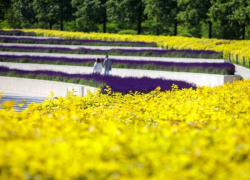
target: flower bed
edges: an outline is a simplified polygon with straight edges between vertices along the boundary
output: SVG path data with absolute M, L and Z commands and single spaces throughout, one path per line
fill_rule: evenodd
M 249 94 L 250 80 L 245 80 L 214 88 L 200 87 L 195 90 L 187 89 L 164 92 L 154 91 L 148 94 L 134 95 L 129 94 L 125 95 L 115 94 L 111 96 L 100 94 L 90 94 L 84 98 L 70 95 L 66 98 L 49 99 L 41 104 L 32 104 L 24 112 L 15 112 L 11 110 L 13 102 L 6 102 L 0 105 L 6 109 L 0 111 L 0 161 L 0 179 L 17 179 L 21 180 L 28 179 L 51 179 L 55 180 L 70 179 L 94 179 L 153 180 L 164 180 L 189 179 L 196 180 L 201 179 L 246 180 L 250 179 L 249 165 L 250 139 L 250 126 L 249 122 L 250 112 L 250 98 Z
M 47 80 L 58 81 L 79 84 L 88 85 L 90 86 L 102 88 L 102 92 L 106 92 L 103 90 L 108 86 L 115 92 L 120 92 L 124 94 L 130 92 L 142 92 L 147 93 L 153 90 L 159 86 L 162 91 L 170 90 L 173 84 L 177 85 L 180 89 L 193 87 L 195 89 L 195 85 L 181 81 L 169 80 L 158 78 L 159 79 L 146 78 L 148 77 L 139 78 L 129 77 L 123 78 L 116 76 L 106 76 L 95 74 L 68 74 L 60 72 L 52 71 L 27 71 L 14 69 L 10 69 L 5 67 L 0 66 L 0 76 L 16 77 Z
M 19 30 L 0 30 L 0 35 L 7 35 L 22 36 L 36 36 L 36 33 L 34 32 L 26 32 Z
M 113 68 L 139 69 L 148 70 L 172 71 L 179 72 L 189 72 L 200 73 L 217 74 L 230 75 L 234 75 L 235 71 L 235 66 L 230 63 L 182 63 L 168 62 L 146 61 L 121 60 L 112 59 Z M 25 56 L 5 55 L 0 55 L 0 62 L 7 62 L 30 63 L 45 64 L 68 65 L 85 66 L 92 67 L 96 59 L 89 59 L 91 58 L 85 59 L 73 58 L 53 57 L 31 56 Z
M 210 50 L 218 52 L 223 52 L 223 58 L 228 60 L 229 56 L 229 52 L 231 54 L 231 58 L 238 62 L 240 64 L 249 64 L 250 54 L 250 41 L 248 40 L 240 41 L 242 40 L 226 40 L 198 38 L 194 38 L 173 36 L 161 36 L 139 35 L 125 35 L 102 33 L 93 33 L 73 32 L 69 32 L 52 30 L 32 29 L 22 31 L 26 32 L 35 32 L 37 36 L 54 37 L 60 37 L 64 39 L 91 39 L 95 40 L 116 41 L 132 41 L 155 42 L 159 46 L 168 49 L 176 49 L 181 50 L 185 49 L 196 50 Z
M 217 52 L 212 51 L 198 50 L 154 50 L 149 49 L 141 50 L 135 50 L 131 49 L 131 50 L 126 49 L 122 50 L 102 50 L 98 49 L 82 48 L 73 49 L 69 48 L 57 47 L 45 47 L 23 46 L 18 46 L 12 45 L 10 46 L 0 45 L 0 51 L 22 52 L 38 52 L 57 53 L 61 53 L 82 54 L 96 54 L 103 55 L 107 54 L 111 55 L 128 56 L 137 56 L 158 57 L 173 57 L 194 58 L 215 59 L 220 59 L 222 58 L 222 54 Z
M 40 39 L 29 37 L 30 38 L 14 37 L 0 37 L 0 43 L 18 43 L 37 44 L 51 44 L 70 45 L 85 45 L 104 46 L 119 46 L 138 47 L 157 47 L 157 44 L 155 43 L 138 42 L 122 41 L 106 41 L 96 40 L 92 40 L 84 39 L 86 40 L 78 39 L 48 39 Z M 1 31 L 0 33 L 1 35 Z

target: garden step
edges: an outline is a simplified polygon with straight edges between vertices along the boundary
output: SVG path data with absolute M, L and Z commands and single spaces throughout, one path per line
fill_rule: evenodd
M 185 81 L 189 83 L 193 83 L 198 86 L 208 86 L 212 87 L 222 85 L 227 82 L 231 82 L 234 78 L 238 79 L 238 80 L 242 78 L 238 75 L 219 75 L 215 74 L 195 73 L 184 72 L 162 71 L 149 70 L 131 69 L 120 69 L 112 68 L 111 75 L 123 77 L 143 77 L 158 78 L 162 78 L 172 80 L 178 80 Z M 0 66 L 9 67 L 7 68 L 29 71 L 36 71 L 41 70 L 52 71 L 56 71 L 65 73 L 70 74 L 92 74 L 94 68 L 90 67 L 77 66 L 57 65 L 38 64 L 24 63 L 16 63 L 0 62 Z
M 62 45 L 54 44 L 56 45 L 48 44 L 31 44 L 13 43 L 0 43 L 0 45 L 6 46 L 10 46 L 27 47 L 42 47 L 59 48 L 57 47 L 64 48 L 76 49 L 83 48 L 87 48 L 93 50 L 162 50 L 162 48 L 146 47 L 130 47 L 112 46 L 99 46 L 81 45 Z
M 186 63 L 190 62 L 195 63 L 218 63 L 229 62 L 228 60 L 218 59 L 208 59 L 188 58 L 175 58 L 155 57 L 149 57 L 129 56 L 109 56 L 112 61 L 112 59 L 121 60 L 125 60 L 144 61 L 153 61 L 172 62 L 186 62 Z M 32 56 L 51 57 L 59 57 L 76 58 L 80 58 L 84 59 L 91 58 L 91 59 L 100 58 L 102 59 L 106 57 L 103 55 L 91 55 L 85 54 L 81 55 L 77 54 L 71 54 L 47 53 L 40 53 L 20 52 L 0 52 L 0 55 L 6 55 L 25 56 L 23 55 Z

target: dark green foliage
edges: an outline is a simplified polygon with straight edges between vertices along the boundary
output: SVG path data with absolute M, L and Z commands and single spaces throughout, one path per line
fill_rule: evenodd
M 157 34 L 163 29 L 165 24 L 169 25 L 171 23 L 174 28 L 172 33 L 171 31 L 171 35 L 177 35 L 178 31 L 178 26 L 179 20 L 178 22 L 177 16 L 179 12 L 180 8 L 178 5 L 177 0 L 145 0 L 146 8 L 145 7 L 145 12 L 147 15 L 149 19 L 148 20 L 154 27 L 158 31 Z
M 6 11 L 7 11 L 11 4 L 11 0 L 0 0 L 0 20 L 3 20 L 5 16 Z
M 208 15 L 209 10 L 211 6 L 211 0 L 188 0 L 182 1 L 184 0 L 178 0 L 178 4 L 180 9 L 180 11 L 178 14 L 178 18 L 181 22 L 182 21 L 189 23 L 192 27 L 198 27 L 202 24 L 200 23 L 203 22 L 208 23 L 209 27 L 208 29 L 209 31 L 209 38 L 212 38 L 212 23 L 211 19 Z
M 201 37 L 208 37 L 228 39 L 250 39 L 250 0 L 0 0 L 0 28 L 30 28 L 57 29 L 70 31 L 99 32 L 103 32 L 125 34 L 140 34 L 175 35 Z
M 98 24 L 102 23 L 103 25 L 103 32 L 107 31 L 106 30 L 106 23 L 107 19 L 106 14 L 106 0 L 72 0 L 71 2 L 73 7 L 76 8 L 74 15 L 76 18 L 76 22 L 80 31 L 90 32 L 93 31 L 98 31 Z

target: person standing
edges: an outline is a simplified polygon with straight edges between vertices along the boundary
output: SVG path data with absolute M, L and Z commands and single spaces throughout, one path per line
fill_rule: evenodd
M 108 56 L 107 54 L 106 57 L 103 63 L 104 69 L 104 75 L 109 75 L 109 71 L 111 71 L 111 67 L 112 65 L 111 61 Z
M 100 59 L 98 58 L 97 58 L 93 68 L 93 73 L 100 74 L 101 74 L 102 70 L 102 63 Z

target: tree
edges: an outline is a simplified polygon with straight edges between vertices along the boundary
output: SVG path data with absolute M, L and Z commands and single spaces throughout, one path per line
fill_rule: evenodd
M 236 21 L 241 25 L 242 29 L 242 37 L 243 41 L 245 39 L 246 27 L 246 26 L 250 24 L 250 1 L 244 0 L 234 0 L 232 3 L 234 8 L 232 14 L 231 18 L 229 19 Z
M 106 6 L 107 0 L 101 0 L 102 7 L 101 11 L 103 24 L 103 32 L 106 33 L 106 29 L 107 19 L 107 10 Z
M 182 21 L 184 21 L 190 23 L 192 26 L 199 25 L 201 21 L 203 21 L 209 24 L 209 38 L 212 38 L 212 22 L 209 16 L 208 15 L 209 10 L 211 6 L 211 0 L 178 0 L 178 4 L 181 8 L 181 10 L 178 15 L 178 19 Z
M 97 24 L 102 23 L 103 23 L 103 32 L 106 32 L 106 25 L 107 21 L 106 12 L 106 1 L 108 0 L 72 0 L 72 5 L 77 9 L 74 15 L 77 17 L 77 22 L 83 26 L 81 30 L 88 31 L 97 31 Z
M 33 7 L 34 5 L 34 11 L 36 12 L 36 16 L 38 19 L 38 20 L 49 24 L 49 28 L 52 29 L 53 25 L 54 24 L 56 23 L 58 19 L 59 5 L 52 0 L 34 0 Z
M 214 22 L 219 22 L 223 28 L 224 29 L 222 38 L 228 38 L 232 39 L 239 38 L 241 35 L 243 40 L 245 37 L 245 28 L 249 23 L 249 15 L 248 11 L 249 1 L 241 0 L 212 0 L 212 5 L 209 12 L 209 15 Z M 242 33 L 240 33 L 239 29 L 242 29 Z
M 177 3 L 177 0 L 144 0 L 145 4 L 145 13 L 148 17 L 149 19 L 153 19 L 155 22 L 160 24 L 173 23 L 174 25 L 174 35 L 176 36 L 178 33 L 178 23 L 177 15 L 179 11 L 179 7 Z
M 73 19 L 73 14 L 75 10 L 72 6 L 70 0 L 55 0 L 56 2 L 59 6 L 59 11 L 58 15 L 59 13 L 60 25 L 60 30 L 63 31 L 64 29 L 64 21 L 68 21 Z
M 11 4 L 11 0 L 0 0 L 0 20 L 3 20 L 4 18 L 4 16 L 6 12 L 9 8 Z
M 34 24 L 38 21 L 36 17 L 36 15 L 33 9 L 33 1 L 27 0 L 12 0 L 11 9 L 12 12 L 16 20 L 17 18 L 18 20 L 19 28 L 27 28 Z
M 60 21 L 60 29 L 62 30 L 64 29 L 63 25 L 65 20 L 70 20 L 72 19 L 73 9 L 70 1 L 68 0 L 34 0 L 33 6 L 36 13 L 36 17 L 37 17 L 39 21 L 42 21 L 46 23 L 49 23 L 50 29 L 52 29 L 53 24 L 58 23 L 56 22 Z
M 107 5 L 108 7 L 109 17 L 111 20 L 115 20 L 121 22 L 128 22 L 133 24 L 137 23 L 137 33 L 140 34 L 141 34 L 142 30 L 142 24 L 141 26 L 143 19 L 143 13 L 145 6 L 144 1 L 140 0 L 108 0 Z

